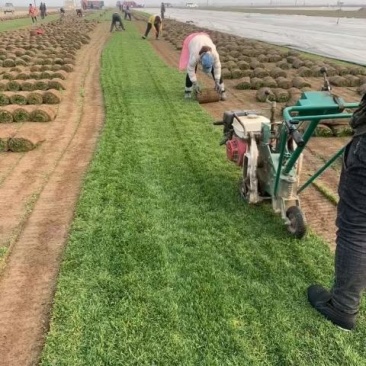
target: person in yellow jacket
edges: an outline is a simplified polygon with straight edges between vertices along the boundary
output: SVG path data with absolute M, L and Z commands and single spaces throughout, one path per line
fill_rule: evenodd
M 154 28 L 156 39 L 159 39 L 162 29 L 162 20 L 160 16 L 158 15 L 153 15 L 149 17 L 146 30 L 145 33 L 142 37 L 144 39 L 146 39 L 151 29 Z

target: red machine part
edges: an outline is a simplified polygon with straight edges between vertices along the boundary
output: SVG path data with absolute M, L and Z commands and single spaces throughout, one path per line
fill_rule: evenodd
M 245 140 L 239 138 L 235 136 L 234 135 L 232 139 L 227 141 L 226 144 L 226 148 L 227 158 L 235 163 L 239 166 L 242 166 L 243 162 L 243 158 L 248 146 Z

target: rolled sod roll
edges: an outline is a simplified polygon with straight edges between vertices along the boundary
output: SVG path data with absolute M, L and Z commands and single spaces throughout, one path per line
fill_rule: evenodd
M 273 92 L 275 96 L 277 102 L 283 103 L 289 101 L 290 99 L 290 94 L 287 90 L 279 88 L 274 88 L 276 89 L 272 89 Z
M 33 122 L 49 122 L 54 120 L 56 116 L 56 111 L 50 107 L 48 106 L 39 106 L 30 113 L 30 120 Z
M 65 84 L 66 83 L 62 80 L 57 78 L 53 79 L 48 81 L 48 87 L 49 89 L 64 90 L 66 89 Z
M 263 78 L 267 76 L 269 76 L 269 72 L 266 69 L 258 67 L 256 69 L 255 67 L 253 74 L 254 76 L 259 78 Z
M 43 103 L 43 97 L 42 92 L 32 91 L 34 92 L 30 92 L 27 96 L 27 101 L 29 105 L 38 105 Z
M 251 89 L 257 90 L 264 86 L 264 82 L 262 78 L 253 77 L 252 79 L 251 77 Z
M 8 105 L 10 102 L 9 96 L 4 93 L 0 93 L 0 106 Z
M 48 81 L 46 80 L 36 80 L 34 84 L 34 90 L 47 90 L 48 88 Z
M 27 79 L 29 80 L 21 81 L 20 83 L 22 92 L 23 91 L 30 91 L 34 90 L 35 85 L 34 85 L 36 80 L 32 79 Z
M 10 96 L 10 103 L 13 104 L 22 105 L 26 105 L 27 103 L 27 97 L 23 94 L 20 93 L 22 92 L 16 93 L 17 92 L 13 93 Z
M 342 76 L 331 76 L 333 77 L 329 77 L 329 83 L 332 85 L 342 87 L 349 86 L 349 82 L 346 77 Z
M 274 87 L 275 89 L 277 86 L 277 82 L 270 76 L 268 76 L 263 78 L 264 86 L 266 87 L 270 87 L 270 88 Z
M 286 89 L 290 89 L 292 86 L 292 81 L 290 79 L 282 77 L 280 77 L 276 79 L 277 84 L 279 88 Z
M 7 80 L 0 80 L 0 91 L 4 91 L 7 90 L 7 86 L 8 82 Z
M 62 69 L 62 66 L 57 64 L 55 64 L 51 66 L 51 71 L 58 71 Z
M 8 142 L 8 150 L 14 152 L 25 152 L 30 151 L 36 148 L 42 141 L 36 138 L 37 139 L 35 139 L 29 136 L 23 136 L 19 133 L 20 134 L 17 133 L 14 137 L 10 138 Z
M 21 106 L 20 105 L 12 104 L 13 105 L 9 105 L 2 108 L 1 109 L 4 115 L 4 118 L 8 118 L 10 120 L 7 122 L 23 122 L 30 121 L 30 111 L 29 106 L 25 105 Z M 11 114 L 12 117 L 5 117 L 9 115 L 7 114 Z
M 68 72 L 63 70 L 58 70 L 60 71 L 52 72 L 51 78 L 53 79 L 56 78 L 64 80 L 66 80 L 68 75 Z
M 224 69 L 223 67 L 222 72 L 221 74 L 223 79 L 231 79 L 232 77 L 231 71 L 229 69 L 225 68 Z
M 313 76 L 313 73 L 311 69 L 305 66 L 303 66 L 298 69 L 298 75 L 302 76 L 303 77 L 309 77 Z
M 35 71 L 30 73 L 30 78 L 33 79 L 37 80 L 41 78 L 41 72 Z
M 0 137 L 0 152 L 4 152 L 8 151 L 8 140 L 9 140 L 8 138 L 4 138 Z
M 294 77 L 292 81 L 294 87 L 300 89 L 304 87 L 311 87 L 311 84 L 307 82 L 301 77 Z
M 10 80 L 7 84 L 7 90 L 12 91 L 18 91 L 22 88 L 21 87 L 20 81 L 14 80 Z
M 0 123 L 9 123 L 13 122 L 13 117 L 12 113 L 9 110 L 2 108 L 0 110 Z
M 61 69 L 67 72 L 72 72 L 74 70 L 74 66 L 70 64 L 65 64 L 61 66 Z
M 270 71 L 270 76 L 274 78 L 283 77 L 287 77 L 287 75 L 286 71 L 285 71 L 279 67 L 276 67 L 271 70 Z
M 250 77 L 242 77 L 242 78 L 238 80 L 238 82 L 235 87 L 237 89 L 242 90 L 246 90 L 251 89 L 251 86 Z
M 349 86 L 354 87 L 359 86 L 361 85 L 361 81 L 360 78 L 354 75 L 346 75 L 345 78 L 347 79 L 348 83 Z
M 364 84 L 360 86 L 359 86 L 357 90 L 358 94 L 363 95 L 366 93 L 366 83 Z
M 61 98 L 61 93 L 57 90 L 52 89 L 43 93 L 43 102 L 46 104 L 58 104 L 61 102 L 62 96 Z
M 14 122 L 25 122 L 30 121 L 30 113 L 24 108 L 20 107 L 16 107 L 12 113 Z

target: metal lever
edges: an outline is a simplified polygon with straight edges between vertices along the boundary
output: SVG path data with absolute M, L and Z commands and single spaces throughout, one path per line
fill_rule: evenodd
M 299 123 L 295 120 L 292 121 L 286 121 L 286 125 L 289 131 L 289 133 L 298 146 L 301 147 L 305 146 L 305 142 L 303 139 L 303 135 L 296 129 L 294 125 Z
M 332 88 L 331 87 L 327 76 L 327 69 L 325 67 L 321 67 L 320 72 L 322 75 L 323 73 L 324 83 L 322 89 L 322 91 L 326 91 L 330 92 Z

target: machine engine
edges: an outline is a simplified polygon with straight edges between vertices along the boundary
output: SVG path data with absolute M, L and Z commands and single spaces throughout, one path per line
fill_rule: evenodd
M 247 150 L 248 145 L 246 141 L 234 135 L 232 139 L 228 140 L 226 143 L 226 150 L 227 158 L 231 161 L 232 161 L 239 166 L 242 166 L 244 155 Z
M 265 124 L 270 126 L 270 120 L 267 118 L 252 111 L 237 111 L 235 112 L 225 112 L 223 120 L 224 130 L 227 158 L 239 166 L 242 166 L 243 162 L 244 156 L 248 149 L 248 145 L 251 134 L 260 134 L 262 126 Z

